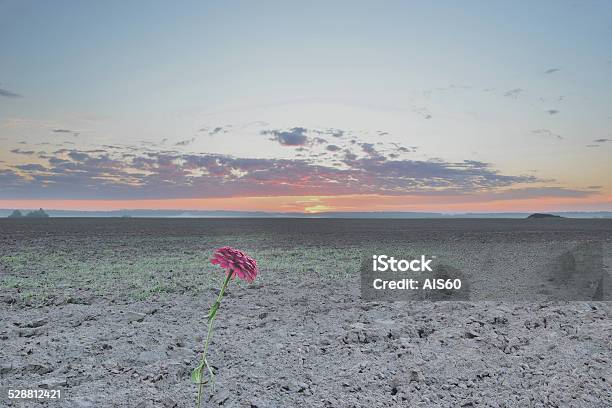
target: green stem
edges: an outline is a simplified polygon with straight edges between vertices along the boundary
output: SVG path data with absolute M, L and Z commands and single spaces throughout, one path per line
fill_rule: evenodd
M 233 270 L 230 270 L 227 274 L 218 296 L 215 302 L 211 307 L 208 317 L 208 330 L 201 362 L 199 366 L 200 372 L 206 367 L 208 370 L 210 377 L 210 381 L 212 384 L 214 390 L 214 373 L 207 360 L 207 354 L 209 345 L 212 335 L 212 331 L 217 312 L 226 289 L 233 274 Z M 197 405 L 198 408 L 201 406 L 201 399 L 203 386 L 204 382 L 200 380 L 198 388 Z

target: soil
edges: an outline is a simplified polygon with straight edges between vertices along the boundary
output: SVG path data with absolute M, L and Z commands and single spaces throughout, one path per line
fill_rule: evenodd
M 215 389 L 207 388 L 204 406 L 227 407 L 552 407 L 612 407 L 612 302 L 590 300 L 580 301 L 362 301 L 358 276 L 328 280 L 319 273 L 296 277 L 288 273 L 287 279 L 262 279 L 249 286 L 231 284 L 219 312 L 208 359 L 218 372 Z M 197 365 L 206 331 L 206 312 L 216 295 L 215 289 L 158 295 L 141 300 L 74 286 L 68 281 L 43 303 L 29 303 L 18 296 L 19 288 L 0 288 L 0 388 L 61 388 L 64 393 L 60 401 L 9 401 L 3 394 L 0 406 L 101 407 L 195 407 L 196 387 L 190 381 L 190 371 Z M 122 220 L 101 221 L 49 220 L 44 225 L 1 222 L 3 252 L 29 246 L 52 247 L 61 239 L 62 245 L 108 247 L 131 237 L 145 237 L 152 242 L 165 231 L 174 236 L 210 236 L 256 230 L 265 246 L 275 241 L 282 252 L 334 244 L 339 250 L 366 244 L 374 232 L 385 241 L 474 245 L 485 242 L 542 244 L 562 240 L 598 240 L 609 243 L 612 224 L 547 219 L 536 229 L 537 220 L 446 222 L 407 221 L 371 224 L 363 220 L 325 223 L 314 220 L 248 221 Z M 5 263 L 0 270 L 5 277 L 13 273 L 12 266 Z M 38 265 L 30 265 L 30 274 L 46 274 Z M 289 272 L 299 265 L 286 265 Z M 138 251 L 153 250 L 143 245 Z

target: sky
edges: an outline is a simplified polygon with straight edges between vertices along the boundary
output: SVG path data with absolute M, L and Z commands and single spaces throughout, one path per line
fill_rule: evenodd
M 583 211 L 612 211 L 612 3 L 607 1 L 475 1 L 399 2 L 195 1 L 107 1 L 103 2 L 0 0 L 0 208 L 33 208 L 97 210 L 135 208 L 284 211 L 438 211 L 442 212 Z

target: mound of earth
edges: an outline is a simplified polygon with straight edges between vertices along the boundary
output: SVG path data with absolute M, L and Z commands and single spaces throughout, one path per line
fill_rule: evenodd
M 544 213 L 535 213 L 530 215 L 526 218 L 531 219 L 536 219 L 555 218 L 562 218 L 561 216 L 557 215 L 550 214 Z

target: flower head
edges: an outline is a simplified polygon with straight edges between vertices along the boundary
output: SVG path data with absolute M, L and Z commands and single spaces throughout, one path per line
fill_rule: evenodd
M 258 270 L 256 261 L 241 251 L 228 246 L 224 246 L 215 250 L 211 263 L 219 266 L 225 269 L 228 274 L 232 272 L 239 277 L 239 278 L 248 282 L 253 282 L 258 273 Z

